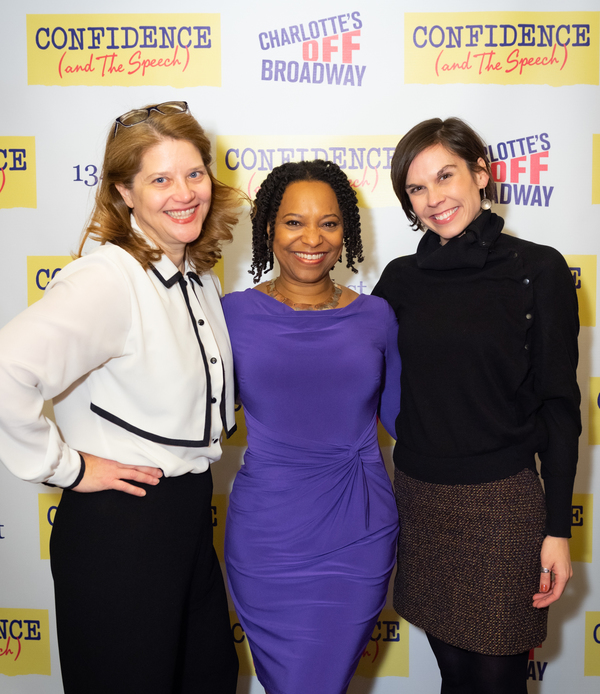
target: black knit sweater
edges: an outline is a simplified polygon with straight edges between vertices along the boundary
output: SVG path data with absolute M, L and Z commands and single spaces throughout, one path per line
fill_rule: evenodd
M 570 538 L 572 493 L 578 454 L 578 437 L 580 433 L 580 395 L 576 380 L 578 320 L 577 300 L 572 276 L 562 256 L 556 250 L 502 234 L 503 220 L 488 210 L 474 220 L 463 235 L 440 245 L 438 235 L 427 230 L 415 254 L 394 260 L 387 266 L 373 293 L 386 299 L 395 311 L 400 325 L 399 348 L 403 363 L 401 413 L 396 422 L 397 442 L 394 452 L 394 465 L 408 475 L 423 481 L 448 484 L 473 484 L 503 479 L 527 468 L 535 469 L 535 452 L 539 455 L 547 505 L 547 534 Z

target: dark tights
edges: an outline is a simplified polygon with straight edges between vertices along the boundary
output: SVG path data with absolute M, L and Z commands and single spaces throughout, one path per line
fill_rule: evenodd
M 455 647 L 427 634 L 428 639 L 438 663 L 442 677 L 441 694 L 527 694 L 527 679 L 528 651 L 520 654 L 507 656 L 490 656 L 468 651 Z

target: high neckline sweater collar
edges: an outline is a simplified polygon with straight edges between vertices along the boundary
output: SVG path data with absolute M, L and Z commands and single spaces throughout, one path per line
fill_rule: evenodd
M 451 239 L 443 247 L 439 242 L 439 235 L 428 229 L 418 246 L 416 255 L 418 267 L 422 269 L 447 270 L 463 268 L 481 268 L 485 265 L 490 250 L 500 234 L 504 225 L 504 219 L 488 210 L 483 212 L 469 224 L 462 235 Z

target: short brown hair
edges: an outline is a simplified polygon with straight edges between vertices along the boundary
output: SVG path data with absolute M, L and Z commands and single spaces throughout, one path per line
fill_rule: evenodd
M 212 160 L 210 142 L 203 129 L 190 113 L 163 114 L 152 110 L 146 120 L 131 127 L 118 127 L 116 134 L 112 123 L 108 135 L 100 181 L 96 194 L 95 203 L 88 225 L 84 233 L 76 256 L 81 257 L 85 242 L 91 238 L 103 244 L 109 242 L 119 246 L 131 254 L 146 269 L 162 257 L 162 250 L 150 247 L 142 237 L 133 231 L 130 218 L 130 210 L 117 189 L 116 183 L 131 189 L 135 175 L 141 170 L 143 157 L 147 150 L 166 139 L 189 141 L 199 151 L 212 183 L 212 197 L 210 209 L 204 221 L 201 236 L 186 247 L 186 258 L 199 274 L 213 267 L 221 256 L 221 243 L 232 239 L 231 231 L 238 219 L 240 200 L 239 192 L 215 179 L 210 168 Z
M 481 158 L 486 162 L 485 170 L 490 177 L 484 193 L 489 200 L 497 201 L 495 182 L 492 177 L 490 165 L 483 140 L 471 127 L 459 118 L 454 117 L 444 120 L 437 118 L 424 121 L 413 127 L 399 142 L 394 153 L 391 166 L 391 178 L 394 190 L 406 215 L 414 228 L 419 228 L 419 221 L 414 212 L 405 186 L 409 168 L 415 158 L 427 148 L 440 144 L 464 160 L 473 175 L 484 170 L 477 161 Z

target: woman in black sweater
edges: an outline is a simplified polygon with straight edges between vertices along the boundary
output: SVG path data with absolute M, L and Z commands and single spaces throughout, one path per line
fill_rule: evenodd
M 404 618 L 425 630 L 442 672 L 442 694 L 519 694 L 526 692 L 527 652 L 546 638 L 547 606 L 559 598 L 572 574 L 569 550 L 571 503 L 580 429 L 580 395 L 576 380 L 578 320 L 576 291 L 568 266 L 556 250 L 502 234 L 503 220 L 489 210 L 496 191 L 482 140 L 464 121 L 455 118 L 423 121 L 406 134 L 395 151 L 391 172 L 394 189 L 412 225 L 425 231 L 416 254 L 391 261 L 373 292 L 389 301 L 400 323 L 399 348 L 403 362 L 401 413 L 396 423 L 395 488 L 401 526 L 394 606 Z M 539 455 L 545 495 L 536 472 L 535 453 Z

